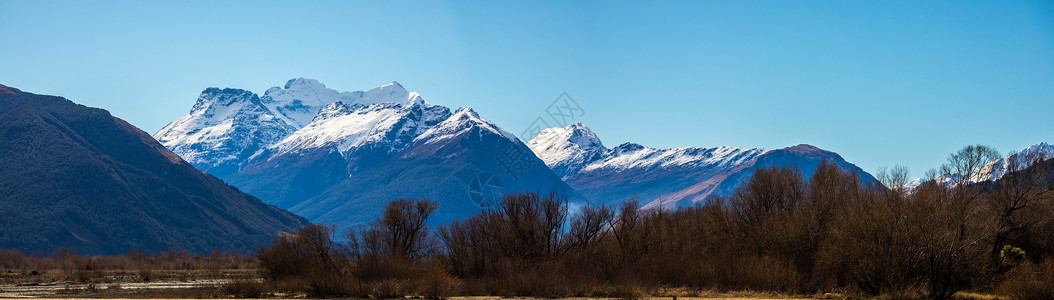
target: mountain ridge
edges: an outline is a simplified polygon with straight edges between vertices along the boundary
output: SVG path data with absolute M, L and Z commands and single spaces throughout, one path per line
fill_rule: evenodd
M 18 92 L 0 94 L 0 164 L 6 170 L 0 174 L 0 185 L 5 192 L 0 197 L 0 242 L 0 247 L 21 249 L 28 252 L 49 252 L 64 246 L 84 254 L 119 254 L 134 249 L 149 252 L 163 251 L 170 248 L 204 251 L 216 249 L 249 250 L 285 231 L 293 231 L 309 223 L 304 219 L 260 201 L 193 167 L 141 130 L 101 109 L 87 107 L 59 97 Z
M 691 205 L 702 202 L 711 195 L 728 195 L 759 166 L 799 167 L 808 178 L 821 160 L 829 159 L 845 169 L 861 174 L 861 179 L 868 183 L 876 180 L 861 169 L 845 161 L 836 153 L 805 144 L 774 150 L 722 146 L 716 147 L 683 147 L 664 149 L 656 149 L 629 142 L 607 149 L 592 130 L 578 122 L 569 126 L 545 129 L 537 136 L 527 143 L 535 153 L 573 188 L 591 200 L 600 203 L 615 203 L 636 197 L 640 198 L 645 208 L 652 208 Z

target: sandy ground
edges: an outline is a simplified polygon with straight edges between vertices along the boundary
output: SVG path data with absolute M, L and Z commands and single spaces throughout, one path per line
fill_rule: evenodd
M 51 297 L 69 299 L 68 297 L 106 298 L 124 295 L 126 297 L 143 299 L 140 295 L 150 297 L 155 295 L 160 296 L 170 293 L 176 297 L 192 296 L 188 292 L 208 290 L 216 290 L 225 281 L 219 280 L 198 280 L 189 282 L 175 281 L 138 282 L 128 283 L 101 283 L 92 285 L 80 283 L 56 282 L 25 285 L 7 284 L 0 285 L 0 298 L 34 298 Z

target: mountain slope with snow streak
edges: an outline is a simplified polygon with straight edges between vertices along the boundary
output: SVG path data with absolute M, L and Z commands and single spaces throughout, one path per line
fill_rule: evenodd
M 1030 146 L 995 161 L 989 163 L 981 168 L 979 174 L 974 174 L 966 183 L 971 184 L 985 182 L 993 182 L 998 180 L 1008 173 L 1014 171 L 1019 171 L 1026 168 L 1031 164 L 1038 161 L 1043 161 L 1054 157 L 1054 146 L 1045 142 L 1041 142 Z M 956 174 L 945 174 L 933 179 L 937 181 L 949 186 L 957 183 L 957 178 L 962 179 L 962 175 Z M 905 184 L 905 189 L 910 191 L 930 180 L 922 178 L 915 178 Z
M 765 152 L 765 150 L 734 147 L 686 147 L 667 149 L 656 149 L 633 143 L 626 143 L 611 149 L 606 148 L 597 136 L 587 127 L 581 123 L 562 128 L 550 128 L 544 130 L 527 144 L 540 158 L 573 188 L 587 199 L 599 203 L 616 203 L 637 197 L 643 204 L 657 201 L 675 203 L 687 197 L 677 194 L 685 189 L 725 173 L 742 164 L 750 161 Z
M 591 130 L 582 124 L 574 124 L 564 128 L 548 128 L 527 144 L 541 159 L 582 196 L 596 203 L 618 203 L 630 199 L 637 199 L 647 208 L 666 208 L 691 205 L 704 201 L 711 195 L 729 195 L 758 168 L 769 167 L 787 167 L 799 169 L 808 179 L 822 160 L 830 160 L 848 171 L 859 173 L 863 182 L 871 182 L 875 179 L 859 168 L 847 162 L 834 152 L 827 151 L 808 145 L 803 145 L 770 151 L 757 148 L 722 147 L 685 147 L 666 149 L 652 148 L 633 143 L 626 143 L 611 149 L 606 148 Z
M 347 153 L 356 148 L 372 143 L 386 143 L 390 152 L 398 151 L 423 133 L 451 115 L 448 108 L 420 103 L 404 104 L 385 102 L 367 105 L 357 104 L 347 104 L 338 101 L 322 109 L 311 123 L 271 147 L 277 156 L 305 149 L 333 146 L 341 153 Z

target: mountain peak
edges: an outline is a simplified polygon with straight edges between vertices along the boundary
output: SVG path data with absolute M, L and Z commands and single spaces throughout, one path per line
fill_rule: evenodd
M 593 131 L 580 122 L 566 127 L 557 127 L 544 129 L 533 139 L 526 144 L 545 163 L 560 175 L 576 172 L 589 163 L 604 157 L 608 151 Z
M 623 153 L 637 151 L 647 148 L 639 144 L 630 142 L 626 142 L 612 149 L 615 154 L 621 154 Z
M 1051 145 L 1045 142 L 1042 142 L 1037 144 L 1032 145 L 1019 152 L 1022 153 L 1026 153 L 1030 154 L 1040 152 L 1038 153 L 1043 153 L 1054 152 L 1054 145 Z
M 478 128 L 483 131 L 488 131 L 502 136 L 511 140 L 518 140 L 514 135 L 502 129 L 492 122 L 482 117 L 470 107 L 460 107 L 449 117 L 420 135 L 414 140 L 422 140 L 430 142 L 433 140 L 440 140 L 456 136 L 469 131 L 474 128 Z
M 227 88 L 209 87 L 202 91 L 192 109 L 192 111 L 211 107 L 213 105 L 230 106 L 239 102 L 251 102 L 258 101 L 258 96 L 254 93 L 247 90 L 232 88 Z
M 426 103 L 422 97 L 417 93 L 409 93 L 402 85 L 395 81 L 369 90 L 363 93 L 354 103 L 357 103 L 367 105 L 379 103 L 390 102 L 408 105 L 417 104 L 422 104 Z
M 600 139 L 595 134 L 595 133 L 582 123 L 577 123 L 564 127 L 555 127 L 542 130 L 535 138 L 527 143 L 533 149 L 537 148 L 540 151 L 547 151 L 544 149 L 562 149 L 575 148 L 579 150 L 586 151 L 592 150 L 607 151 Z
M 295 87 L 318 87 L 325 88 L 325 85 L 318 81 L 318 80 L 300 77 L 288 80 L 284 86 L 285 89 L 291 89 Z
M 784 151 L 792 153 L 801 154 L 814 154 L 829 153 L 830 151 L 825 150 L 809 144 L 799 144 L 799 145 L 778 149 L 778 151 Z
M 805 143 L 797 145 L 785 148 L 785 149 L 790 150 L 811 151 L 823 151 L 823 150 L 815 146 L 808 144 L 803 144 Z
M 332 103 L 339 101 L 350 103 L 362 93 L 340 92 L 328 88 L 317 80 L 304 78 L 290 79 L 283 87 L 273 87 L 267 90 L 261 98 L 268 108 L 278 113 L 280 117 L 296 128 L 301 128 L 309 124 L 321 108 Z
M 991 172 L 984 178 L 979 178 L 971 179 L 972 182 L 978 182 L 986 180 L 996 181 L 1009 172 L 1018 171 L 1027 167 L 1036 159 L 1042 160 L 1046 160 L 1054 157 L 1054 146 L 1044 142 L 1033 145 L 992 162 L 984 167 Z

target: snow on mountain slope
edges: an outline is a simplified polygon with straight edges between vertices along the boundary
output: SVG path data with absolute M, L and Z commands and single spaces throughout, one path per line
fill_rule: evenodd
M 668 149 L 656 149 L 632 143 L 626 143 L 608 150 L 590 129 L 581 124 L 574 124 L 564 128 L 552 128 L 544 130 L 527 144 L 535 154 L 539 157 L 558 175 L 585 198 L 598 203 L 616 203 L 638 196 L 643 203 L 676 202 L 696 194 L 682 192 L 688 188 L 721 175 L 761 155 L 765 150 L 733 147 L 711 147 L 707 148 L 687 147 Z
M 519 140 L 514 135 L 502 129 L 490 121 L 483 118 L 476 113 L 473 109 L 466 107 L 461 107 L 452 115 L 433 127 L 429 129 L 414 139 L 414 142 L 423 141 L 427 144 L 436 142 L 457 136 L 462 133 L 467 132 L 475 128 L 479 128 L 502 136 L 511 140 Z
M 1042 141 L 1041 143 L 1033 145 L 1000 159 L 987 164 L 981 168 L 980 174 L 976 174 L 969 179 L 968 183 L 977 183 L 987 181 L 995 181 L 1001 178 L 1009 172 L 1022 170 L 1030 165 L 1034 159 L 1044 160 L 1054 158 L 1054 146 Z M 945 174 L 934 179 L 946 185 L 952 185 L 957 182 L 956 178 L 963 178 L 958 174 Z M 914 178 L 905 185 L 905 189 L 912 190 L 916 188 L 928 180 L 921 178 Z M 1011 170 L 1011 165 L 1013 165 L 1014 170 Z
M 468 108 L 462 108 L 417 138 L 397 155 L 385 158 L 383 162 L 374 166 L 357 170 L 340 183 L 331 186 L 321 193 L 291 207 L 291 210 L 317 223 L 334 224 L 344 227 L 362 224 L 374 219 L 383 212 L 383 206 L 394 198 L 427 198 L 439 202 L 439 207 L 429 219 L 429 223 L 434 226 L 465 218 L 484 210 L 471 196 L 473 180 L 482 176 L 493 176 L 505 192 L 529 192 L 544 193 L 555 192 L 566 197 L 571 205 L 585 205 L 572 189 L 549 169 L 517 138 Z
M 613 149 L 605 160 L 591 164 L 584 168 L 584 171 L 589 171 L 606 169 L 615 170 L 622 170 L 634 168 L 664 168 L 676 166 L 693 167 L 734 166 L 746 162 L 760 154 L 764 153 L 764 149 L 756 148 L 752 149 L 726 146 L 702 148 L 698 147 L 685 147 L 666 149 L 655 149 L 631 143 L 627 143 Z
M 283 87 L 273 87 L 267 90 L 261 98 L 263 103 L 276 112 L 288 123 L 296 128 L 301 128 L 307 125 L 323 107 L 337 101 L 352 103 L 354 99 L 361 97 L 363 92 L 338 92 L 327 87 L 314 79 L 297 78 L 289 80 Z
M 256 94 L 245 90 L 209 88 L 202 92 L 190 113 L 179 118 L 167 125 L 154 135 L 158 141 L 196 167 L 221 178 L 239 169 L 252 154 L 280 140 L 296 130 L 264 105 Z
M 1045 141 L 1040 143 L 1032 145 L 1001 159 L 986 165 L 985 169 L 991 171 L 986 178 L 982 178 L 989 181 L 995 181 L 1002 177 L 1009 172 L 1022 170 L 1036 159 L 1043 160 L 1054 158 L 1054 145 L 1047 144 Z M 1012 165 L 1014 170 L 1010 170 Z
M 763 149 L 756 148 L 752 149 L 735 147 L 684 147 L 668 149 L 656 149 L 632 143 L 626 143 L 612 149 L 608 150 L 590 129 L 579 122 L 564 128 L 550 128 L 544 130 L 527 144 L 544 162 L 565 179 L 579 175 L 579 173 L 604 170 L 609 171 L 619 171 L 631 169 L 645 169 L 683 167 L 704 167 L 708 168 L 721 167 L 733 167 L 750 160 L 763 153 Z
M 283 87 L 273 87 L 267 90 L 261 98 L 268 107 L 277 112 L 286 121 L 297 128 L 305 127 L 311 122 L 321 109 L 338 101 L 348 104 L 360 104 L 367 105 L 381 103 L 396 103 L 405 105 L 414 104 L 427 104 L 418 93 L 410 93 L 400 84 L 394 81 L 388 84 L 367 91 L 341 92 L 328 88 L 323 84 L 313 79 L 297 78 L 289 80 Z
M 451 115 L 447 107 L 429 105 L 423 102 L 414 102 L 407 104 L 384 102 L 366 105 L 360 104 L 346 104 L 338 100 L 322 109 L 311 123 L 271 147 L 277 156 L 301 150 L 334 145 L 340 153 L 345 154 L 354 149 L 370 143 L 386 143 L 389 152 L 399 151 L 415 138 Z
M 556 127 L 542 130 L 538 135 L 527 144 L 540 159 L 556 173 L 566 178 L 566 174 L 576 174 L 584 167 L 606 157 L 609 151 L 589 128 L 581 123 L 576 123 L 564 128 Z
M 758 168 L 778 166 L 797 168 L 808 178 L 823 160 L 832 161 L 844 169 L 858 173 L 864 182 L 871 182 L 875 179 L 854 165 L 843 160 L 838 154 L 808 145 L 801 145 L 771 151 L 755 148 L 723 147 L 684 147 L 668 149 L 656 149 L 633 143 L 626 143 L 611 149 L 605 147 L 591 130 L 581 124 L 576 124 L 563 128 L 552 128 L 544 130 L 527 144 L 537 155 L 573 188 L 587 199 L 599 203 L 616 203 L 637 197 L 646 208 L 671 207 L 689 205 L 703 201 L 710 195 L 728 195 L 738 187 Z
M 371 104 L 391 102 L 407 105 L 414 104 L 428 104 L 417 92 L 409 92 L 398 82 L 392 81 L 391 83 L 375 88 L 365 92 L 361 92 L 361 96 L 355 99 L 353 103 L 367 105 Z
M 366 107 L 383 103 L 407 106 L 430 106 L 419 94 L 407 92 L 397 81 L 367 91 L 341 92 L 331 89 L 314 79 L 297 78 L 289 80 L 283 87 L 272 87 L 261 97 L 247 90 L 209 88 L 202 93 L 191 112 L 172 122 L 153 136 L 164 145 L 198 168 L 221 178 L 237 172 L 264 151 L 309 125 L 323 109 L 337 102 L 341 103 L 341 109 L 355 105 Z M 311 138 L 306 142 L 303 134 L 290 142 L 313 143 L 323 143 L 345 138 L 338 133 Z M 407 142 L 423 130 L 414 129 L 397 138 Z M 314 133 L 332 131 L 332 123 L 331 126 L 316 126 L 311 129 Z M 343 146 L 345 151 L 356 145 L 353 141 Z M 349 135 L 348 130 L 340 129 Z M 435 118 L 442 119 L 444 115 Z

